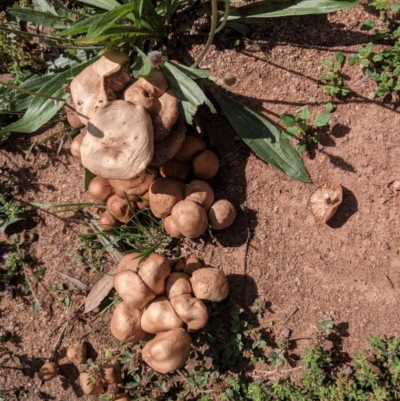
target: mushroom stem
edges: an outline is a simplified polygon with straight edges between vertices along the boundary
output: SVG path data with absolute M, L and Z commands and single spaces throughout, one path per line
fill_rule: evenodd
M 325 192 L 323 195 L 324 201 L 326 204 L 330 204 L 332 203 L 331 200 L 329 193 Z

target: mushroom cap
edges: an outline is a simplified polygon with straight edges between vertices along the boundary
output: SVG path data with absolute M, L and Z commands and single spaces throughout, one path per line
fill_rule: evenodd
M 97 176 L 90 181 L 88 189 L 88 193 L 94 200 L 102 203 L 106 203 L 109 198 L 113 195 L 114 191 L 108 179 Z
M 79 117 L 78 113 L 75 109 L 75 105 L 73 100 L 71 96 L 65 100 L 65 104 L 64 108 L 69 125 L 73 128 L 80 128 L 84 127 L 84 125 Z
M 113 359 L 110 361 L 108 361 L 101 365 L 100 366 L 100 376 L 102 380 L 107 384 L 105 385 L 110 385 L 117 384 L 122 382 L 121 367 L 121 365 L 119 364 L 117 359 Z
M 210 150 L 206 149 L 193 158 L 192 163 L 193 171 L 196 176 L 202 179 L 209 179 L 215 176 L 219 169 L 219 160 L 216 154 Z
M 156 295 L 160 295 L 164 293 L 165 289 L 165 281 L 171 271 L 168 259 L 164 256 L 156 253 L 152 253 L 146 260 L 139 265 L 139 275 L 143 281 Z
M 205 267 L 200 269 L 193 272 L 190 280 L 192 287 L 193 292 L 196 297 L 200 299 L 214 302 L 218 302 L 224 300 L 228 296 L 229 290 L 229 286 L 226 278 L 222 271 L 218 269 L 210 267 Z
M 88 123 L 88 132 L 81 143 L 81 158 L 83 166 L 96 175 L 110 179 L 130 179 L 138 175 L 145 169 L 152 159 L 154 150 L 153 139 L 153 129 L 150 117 L 143 107 L 121 100 L 116 100 L 99 109 Z
M 139 276 L 139 275 L 131 270 L 125 270 L 115 275 L 113 280 L 113 284 L 116 291 L 124 302 L 130 307 L 134 309 L 143 309 L 151 300 L 155 298 L 155 295 Z
M 152 69 L 149 75 L 145 76 L 146 77 L 141 77 L 134 83 L 137 87 L 142 88 L 144 92 L 153 97 L 158 98 L 167 90 L 168 84 L 164 75 L 159 71 L 155 69 Z
M 182 162 L 189 162 L 198 154 L 203 151 L 207 148 L 206 142 L 199 138 L 194 136 L 188 135 L 185 140 L 181 148 L 174 158 Z
M 203 302 L 200 299 L 192 297 L 190 294 L 182 294 L 172 297 L 170 300 L 172 306 L 177 314 L 186 324 L 189 332 L 197 331 L 206 325 L 208 320 L 208 313 L 207 308 Z
M 137 269 L 140 263 L 142 255 L 138 252 L 130 252 L 122 257 L 117 267 L 117 273 L 121 272 L 121 271 L 129 269 L 133 270 Z
M 158 103 L 158 99 L 149 95 L 144 90 L 134 83 L 125 89 L 123 95 L 123 99 L 130 102 L 141 106 L 145 108 L 149 112 L 153 111 Z
M 58 374 L 58 367 L 55 363 L 51 362 L 47 362 L 40 368 L 39 375 L 40 379 L 44 381 L 49 381 L 56 377 Z
M 218 200 L 211 206 L 208 212 L 208 220 L 210 225 L 212 229 L 219 230 L 225 229 L 231 225 L 234 221 L 236 217 L 236 211 L 233 205 L 227 200 Z
M 171 90 L 167 90 L 167 91 L 163 93 L 161 97 L 159 97 L 157 102 L 154 103 L 154 109 L 150 115 L 152 119 L 154 130 L 154 140 L 158 141 L 162 139 L 168 135 L 173 126 L 177 122 L 179 115 L 179 100 Z
M 87 395 L 98 395 L 102 393 L 103 391 L 103 387 L 104 383 L 101 379 L 100 377 L 96 377 L 93 381 L 89 381 L 90 377 L 88 372 L 82 372 L 79 377 L 80 381 L 80 383 L 83 393 Z
M 210 185 L 206 182 L 201 180 L 192 180 L 187 186 L 185 190 L 185 199 L 190 200 L 197 203 L 203 207 L 207 210 L 210 208 L 214 201 L 214 192 Z
M 172 219 L 172 218 L 171 214 L 163 219 L 163 226 L 166 232 L 171 236 L 175 238 L 179 238 L 183 237 L 182 235 L 175 225 Z
M 162 165 L 159 169 L 159 174 L 163 177 L 173 178 L 183 182 L 188 178 L 191 169 L 191 165 L 188 163 L 181 162 L 175 159 L 171 159 Z
M 112 195 L 107 201 L 107 210 L 111 216 L 123 223 L 127 223 L 132 218 L 133 212 L 132 210 L 136 208 L 136 205 L 128 200 L 123 199 L 116 195 Z
M 184 184 L 181 182 L 171 178 L 159 178 L 153 182 L 149 190 L 149 194 L 150 208 L 155 217 L 161 218 L 165 218 L 170 214 L 172 209 L 179 201 L 183 200 L 184 196 Z
M 310 197 L 309 203 L 310 203 L 311 210 L 315 218 L 322 223 L 327 223 L 333 216 L 342 202 L 343 196 L 343 191 L 341 185 L 337 183 L 324 183 L 316 188 Z
M 177 229 L 185 236 L 189 238 L 196 238 L 204 234 L 208 226 L 207 214 L 203 207 L 196 203 L 189 200 L 182 200 L 175 205 L 172 209 L 171 213 L 172 219 Z
M 148 190 L 146 193 L 138 197 L 141 199 L 137 200 L 136 201 L 137 208 L 140 210 L 143 210 L 149 208 L 150 204 L 149 203 L 149 199 L 150 195 Z
M 70 150 L 72 155 L 80 164 L 81 162 L 80 147 L 84 136 L 81 132 L 74 137 L 74 138 L 71 144 Z
M 111 332 L 114 337 L 119 341 L 124 342 L 136 342 L 140 341 L 144 338 L 146 334 L 142 328 L 140 323 L 141 319 L 142 311 L 137 309 L 130 308 L 125 302 L 121 302 L 115 309 L 113 313 L 110 325 Z
M 185 125 L 182 121 L 178 120 L 171 130 L 170 134 L 161 140 L 154 143 L 154 155 L 152 160 L 150 164 L 155 167 L 160 167 L 166 162 L 174 157 L 179 151 L 184 143 L 186 134 L 185 135 L 186 129 Z
M 87 348 L 85 343 L 80 341 L 76 341 L 68 347 L 67 352 L 67 359 L 75 365 L 86 363 L 86 356 Z
M 190 285 L 189 276 L 184 273 L 178 272 L 174 272 L 169 275 L 166 281 L 166 296 L 170 299 L 179 295 L 186 294 L 190 294 L 192 290 Z
M 183 328 L 176 328 L 169 331 L 157 334 L 155 338 L 147 342 L 142 351 L 142 359 L 154 370 L 160 373 L 165 374 L 171 372 L 184 366 L 189 357 L 191 344 L 191 337 Z
M 176 313 L 170 302 L 165 295 L 154 298 L 144 309 L 141 319 L 141 325 L 142 329 L 148 333 L 154 334 L 183 326 L 183 322 Z
M 110 180 L 110 184 L 114 189 L 117 195 L 124 198 L 124 191 L 130 200 L 138 200 L 137 195 L 142 195 L 146 193 L 150 187 L 152 183 L 156 178 L 155 172 L 151 169 L 146 169 L 138 175 L 128 180 L 112 179 Z
M 109 214 L 107 210 L 106 210 L 101 213 L 99 221 L 100 228 L 104 231 L 109 231 L 118 226 L 121 224 L 119 220 L 115 219 L 114 217 Z

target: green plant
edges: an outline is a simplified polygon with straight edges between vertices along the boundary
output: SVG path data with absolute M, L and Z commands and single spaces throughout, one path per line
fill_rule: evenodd
M 69 287 L 64 283 L 59 283 L 59 284 L 52 288 L 51 291 L 55 297 L 54 306 L 63 305 L 68 309 L 66 310 L 70 310 L 72 306 L 73 300 L 75 296 L 81 293 L 81 291 L 79 288 L 72 286 L 71 288 Z
M 322 62 L 322 66 L 330 72 L 321 75 L 321 80 L 325 81 L 326 85 L 324 89 L 324 93 L 333 96 L 347 96 L 350 92 L 350 88 L 343 84 L 341 69 L 344 63 L 345 58 L 342 52 L 339 51 L 334 53 L 334 61 L 326 59 Z
M 7 182 L 0 184 L 0 231 L 5 231 L 7 227 L 15 223 L 24 219 L 24 210 L 17 201 L 13 200 L 12 189 L 13 177 L 10 177 Z
M 104 273 L 104 265 L 107 261 L 106 252 L 103 245 L 97 238 L 93 238 L 86 235 L 80 235 L 81 245 L 80 249 L 76 251 L 76 261 L 83 264 L 90 272 L 99 273 Z
M 314 143 L 319 143 L 321 139 L 316 133 L 318 128 L 328 125 L 331 118 L 331 113 L 321 113 L 316 116 L 311 125 L 309 122 L 312 116 L 309 109 L 306 105 L 297 116 L 293 114 L 286 113 L 281 116 L 281 120 L 287 129 L 280 135 L 286 139 L 291 139 L 296 138 L 299 142 L 295 148 L 299 153 L 303 153 L 307 149 L 307 145 Z M 331 105 L 330 103 L 326 105 L 327 110 L 331 110 Z

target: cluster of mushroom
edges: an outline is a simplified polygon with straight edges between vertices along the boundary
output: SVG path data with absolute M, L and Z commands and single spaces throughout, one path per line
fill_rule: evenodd
M 205 326 L 208 320 L 207 308 L 204 302 L 211 301 L 219 302 L 227 297 L 229 290 L 228 284 L 224 275 L 220 270 L 210 267 L 201 267 L 201 263 L 197 260 L 187 261 L 185 266 L 186 270 L 191 276 L 181 271 L 177 271 L 178 265 L 172 273 L 168 259 L 160 254 L 153 253 L 145 261 L 140 263 L 140 254 L 134 252 L 126 255 L 121 259 L 114 277 L 114 287 L 123 301 L 114 310 L 110 326 L 113 336 L 121 342 L 135 343 L 154 335 L 152 339 L 148 340 L 142 351 L 142 358 L 153 370 L 164 374 L 183 367 L 189 357 L 191 342 L 191 338 L 188 332 L 193 332 Z
M 164 75 L 154 68 L 149 75 L 135 80 L 129 74 L 129 58 L 126 54 L 110 51 L 80 73 L 70 84 L 71 96 L 67 101 L 66 112 L 71 127 L 82 128 L 71 144 L 71 153 L 82 165 L 96 176 L 89 185 L 89 193 L 95 201 L 107 203 L 107 210 L 99 209 L 101 227 L 107 230 L 116 225 L 128 222 L 136 208 L 142 209 L 149 206 L 156 217 L 164 218 L 164 226 L 169 234 L 176 237 L 185 236 L 192 238 L 202 235 L 209 225 L 214 229 L 225 229 L 235 220 L 236 212 L 230 201 L 224 200 L 214 203 L 214 194 L 210 186 L 204 181 L 215 176 L 219 168 L 219 159 L 199 137 L 187 135 L 184 123 L 178 120 L 179 112 L 179 100 L 169 88 Z M 200 180 L 193 181 L 185 188 L 185 183 L 191 173 Z

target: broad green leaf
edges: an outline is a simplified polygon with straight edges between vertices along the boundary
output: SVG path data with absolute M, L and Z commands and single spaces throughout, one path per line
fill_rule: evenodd
M 372 29 L 373 28 L 375 23 L 374 22 L 374 21 L 368 19 L 368 20 L 365 21 L 360 28 L 360 30 L 364 31 L 368 31 Z
M 33 98 L 24 116 L 19 120 L 0 130 L 0 135 L 9 132 L 33 133 L 45 124 L 50 121 L 53 116 L 63 107 L 64 102 L 57 102 L 51 99 L 47 99 L 38 96 Z M 62 89 L 63 84 L 70 83 L 71 80 L 85 68 L 98 58 L 98 57 L 71 68 L 61 73 L 49 76 L 49 80 L 36 92 L 47 96 L 67 98 L 69 94 L 65 93 Z
M 331 114 L 324 113 L 320 113 L 322 114 L 317 115 L 314 121 L 314 125 L 317 127 L 322 127 L 327 125 L 331 118 Z
M 108 10 L 112 10 L 113 8 L 121 6 L 121 4 L 114 0 L 80 0 L 81 3 L 87 4 L 103 9 Z
M 1 215 L 0 217 L 0 232 L 4 232 L 5 231 L 7 227 L 19 221 L 25 220 L 24 218 L 20 218 L 18 217 L 9 219 L 7 218 L 3 218 Z
M 93 16 L 82 18 L 84 19 L 79 20 L 66 29 L 61 32 L 57 33 L 58 36 L 73 36 L 85 33 L 89 30 L 90 27 L 97 18 L 99 18 L 99 15 L 103 15 L 104 13 L 102 14 L 98 14 Z
M 33 0 L 33 3 L 35 7 L 38 11 L 47 12 L 48 12 L 54 15 L 57 15 L 56 11 L 52 8 L 46 0 Z
M 103 14 L 94 21 L 90 27 L 86 36 L 87 39 L 91 39 L 95 38 L 99 36 L 104 32 L 112 27 L 116 22 L 124 17 L 132 11 L 133 5 L 131 4 L 128 4 L 116 7 L 112 10 L 108 12 Z
M 191 124 L 199 106 L 206 103 L 214 114 L 215 110 L 212 104 L 198 85 L 189 77 L 175 66 L 168 62 L 166 62 L 160 69 L 164 74 L 168 82 L 170 88 L 177 96 L 180 100 L 179 104 L 180 108 L 180 112 L 186 123 Z
M 135 51 L 137 52 L 137 57 L 135 63 L 131 66 L 131 70 L 133 75 L 135 78 L 140 77 L 144 77 L 150 74 L 152 68 L 147 56 L 144 52 L 137 47 L 135 47 Z
M 349 65 L 354 65 L 359 63 L 360 61 L 361 60 L 359 55 L 357 54 L 353 54 L 348 57 L 348 61 Z
M 343 53 L 339 51 L 337 52 L 335 52 L 335 60 L 338 65 L 342 65 L 342 62 L 343 64 L 345 58 L 344 57 Z
M 235 130 L 248 146 L 263 160 L 280 170 L 293 179 L 304 182 L 311 182 L 308 174 L 299 156 L 295 150 L 286 140 L 282 139 L 279 130 L 262 116 L 254 111 L 221 92 L 215 93 L 215 98 Z
M 335 105 L 333 103 L 329 102 L 325 105 L 325 109 L 329 112 L 331 112 L 335 109 Z
M 187 75 L 193 79 L 207 79 L 209 75 L 209 70 L 194 69 L 186 66 L 182 64 L 174 64 L 176 68 L 177 68 Z
M 281 115 L 281 119 L 283 123 L 286 127 L 291 127 L 296 124 L 296 117 L 293 115 L 288 113 L 284 113 L 286 114 Z
M 308 107 L 304 107 L 301 111 L 300 115 L 299 116 L 302 120 L 307 121 L 310 119 L 311 115 L 311 114 Z
M 38 11 L 27 9 L 10 8 L 7 11 L 9 14 L 23 21 L 27 21 L 32 22 L 36 24 L 50 27 L 54 27 L 60 29 L 64 28 L 66 26 L 62 22 L 61 18 L 53 14 L 46 12 Z
M 287 1 L 277 0 L 268 0 L 264 1 L 259 1 L 236 8 L 230 12 L 229 20 L 237 20 L 253 18 L 264 18 L 305 15 L 329 13 L 353 7 L 359 3 L 359 0 L 291 0 Z
M 117 32 L 121 30 L 116 30 L 112 29 L 106 32 L 102 35 L 98 36 L 94 38 L 86 38 L 74 41 L 77 44 L 81 44 L 81 45 L 85 44 L 89 45 L 96 44 L 112 43 L 118 41 L 123 41 L 128 42 L 133 40 L 137 43 L 137 39 L 144 40 L 150 33 L 132 31 L 129 27 L 130 31 L 131 32 L 119 33 Z

